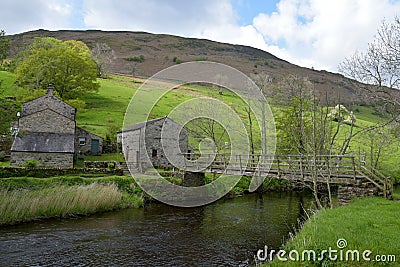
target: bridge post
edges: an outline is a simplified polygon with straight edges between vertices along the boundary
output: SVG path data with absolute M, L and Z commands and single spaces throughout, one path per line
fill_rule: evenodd
M 205 185 L 205 173 L 199 172 L 193 172 L 185 171 L 183 176 L 182 185 L 182 186 L 189 187 L 196 187 L 200 186 Z

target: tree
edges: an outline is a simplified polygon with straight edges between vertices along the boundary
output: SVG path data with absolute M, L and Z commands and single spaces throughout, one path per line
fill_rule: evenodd
M 392 89 L 399 89 L 400 85 L 400 20 L 397 16 L 392 24 L 384 21 L 381 26 L 376 37 L 372 42 L 368 44 L 368 49 L 364 52 L 356 52 L 352 55 L 346 58 L 339 66 L 339 71 L 348 77 L 357 81 L 352 84 L 359 89 L 362 94 L 367 96 L 375 101 L 382 100 L 387 104 L 399 106 L 400 104 L 398 90 Z
M 8 39 L 5 35 L 5 31 L 4 30 L 0 30 L 0 63 L 6 58 L 8 54 L 8 50 L 10 46 L 9 40 Z
M 17 127 L 15 123 L 17 111 L 19 111 L 21 107 L 19 103 L 11 99 L 4 97 L 0 97 L 0 117 L 2 118 L 2 122 L 0 124 L 0 162 L 6 153 L 7 155 L 11 147 L 13 141 L 11 135 L 15 135 L 15 127 Z M 3 90 L 2 85 L 3 81 L 0 79 L 0 96 Z
M 294 75 L 290 75 L 283 80 L 281 84 L 282 90 L 288 93 L 281 96 L 280 104 L 283 107 L 276 118 L 276 122 L 279 139 L 277 149 L 280 154 L 297 154 L 306 156 L 307 163 L 298 167 L 303 171 L 310 171 L 312 179 L 312 185 L 304 184 L 312 189 L 317 206 L 321 208 L 322 206 L 319 195 L 317 182 L 321 180 L 317 177 L 323 177 L 327 188 L 329 203 L 332 207 L 332 199 L 330 183 L 330 168 L 325 168 L 333 163 L 331 155 L 344 155 L 349 147 L 354 136 L 353 131 L 355 121 L 355 117 L 343 106 L 339 104 L 335 108 L 331 108 L 327 105 L 321 105 L 315 95 L 315 91 L 313 85 L 308 79 Z M 344 137 L 344 140 L 339 140 L 338 136 Z M 344 111 L 349 112 L 346 117 Z M 325 102 L 328 103 L 327 96 Z M 339 131 L 343 131 L 340 135 Z M 302 168 L 309 168 L 305 170 Z
M 252 75 L 252 79 L 256 84 L 259 88 L 264 96 L 267 97 L 271 97 L 272 95 L 272 78 L 267 74 L 263 72 L 259 74 Z M 266 113 L 265 108 L 266 104 L 264 100 L 265 99 L 262 99 L 260 105 L 261 103 L 262 118 L 262 122 L 261 128 L 262 140 L 261 144 L 262 148 L 262 153 L 266 155 L 267 147 L 266 149 L 267 143 L 266 116 L 265 111 Z M 251 118 L 249 113 L 247 113 L 249 119 L 251 124 Z
M 369 157 L 371 161 L 370 166 L 377 169 L 381 153 L 387 145 L 384 141 L 388 139 L 387 128 L 397 124 L 400 120 L 400 53 L 400 19 L 396 16 L 394 21 L 390 23 L 384 21 L 381 25 L 375 38 L 368 46 L 365 52 L 356 52 L 352 55 L 344 60 L 339 66 L 339 70 L 346 76 L 353 79 L 352 85 L 359 91 L 361 95 L 366 96 L 377 106 L 381 108 L 384 112 L 380 122 L 370 126 L 363 127 L 352 134 L 353 137 L 357 135 L 362 135 L 365 140 L 371 140 L 368 145 L 371 149 Z
M 105 76 L 106 76 L 110 69 L 110 66 L 115 58 L 115 54 L 113 50 L 105 43 L 96 43 L 95 47 L 91 49 L 91 53 L 94 60 L 96 64 L 98 69 L 98 73 L 100 77 Z
M 15 101 L 9 100 L 4 98 L 0 98 L 0 115 L 2 119 L 2 123 L 0 125 L 0 135 L 9 135 L 10 133 L 10 128 L 15 120 L 16 118 L 16 114 L 20 109 L 20 105 Z
M 100 86 L 97 82 L 97 70 L 96 65 L 91 56 L 90 50 L 83 42 L 72 40 L 63 42 L 57 39 L 48 37 L 44 38 L 35 38 L 34 43 L 19 55 L 19 60 L 15 71 L 17 80 L 21 85 L 29 86 L 32 90 L 43 88 L 47 88 L 48 84 L 53 84 L 57 92 L 62 99 L 74 99 L 83 96 L 89 92 L 96 92 Z

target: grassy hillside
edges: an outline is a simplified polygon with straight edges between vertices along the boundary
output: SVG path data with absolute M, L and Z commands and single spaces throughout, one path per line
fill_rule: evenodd
M 136 75 L 148 77 L 162 70 L 179 62 L 200 61 L 213 61 L 229 65 L 241 71 L 247 75 L 265 72 L 272 78 L 273 83 L 277 83 L 289 74 L 297 74 L 303 77 L 308 77 L 313 83 L 317 92 L 324 97 L 326 92 L 331 100 L 339 98 L 344 102 L 350 103 L 359 101 L 362 96 L 357 95 L 348 79 L 339 74 L 332 73 L 325 71 L 318 71 L 311 68 L 299 67 L 262 50 L 246 46 L 221 43 L 203 39 L 187 38 L 162 34 L 152 34 L 143 32 L 101 31 L 97 30 L 79 31 L 64 30 L 58 31 L 38 30 L 9 36 L 11 45 L 10 50 L 10 56 L 13 57 L 32 43 L 35 37 L 52 37 L 62 40 L 80 40 L 87 44 L 89 48 L 93 48 L 98 43 L 107 44 L 114 52 L 115 57 L 112 63 L 108 66 L 111 72 L 131 75 L 134 69 Z M 143 60 L 135 60 L 142 56 Z
M 129 77 L 113 75 L 106 79 L 99 79 L 100 88 L 98 93 L 88 95 L 85 99 L 86 105 L 85 110 L 77 112 L 77 125 L 105 138 L 107 132 L 114 134 L 122 128 L 125 112 L 131 98 L 140 86 L 140 82 Z M 162 98 L 153 109 L 150 118 L 157 118 L 167 115 L 175 107 L 186 100 L 196 97 L 206 96 L 215 98 L 220 100 L 239 111 L 239 114 L 243 120 L 247 120 L 246 116 L 242 110 L 238 109 L 243 102 L 232 93 L 226 90 L 221 96 L 217 90 L 197 85 L 186 85 L 171 91 Z M 385 174 L 400 178 L 400 166 L 397 165 L 400 160 L 400 154 L 398 150 L 400 146 L 399 140 L 394 137 L 386 141 L 384 154 L 381 159 L 381 163 L 382 170 Z M 371 107 L 364 106 L 354 107 L 357 118 L 355 133 L 363 127 L 376 123 L 382 120 L 374 111 Z M 372 143 L 377 142 L 376 137 L 367 135 L 358 135 L 354 140 L 350 149 L 350 153 L 354 154 L 367 153 L 368 155 Z M 13 74 L 8 72 L 0 72 L 1 89 L 0 93 L 4 96 L 16 96 L 21 90 L 14 84 L 15 79 Z M 343 140 L 349 130 L 349 126 L 343 125 L 338 139 Z M 272 108 L 275 115 L 279 114 L 282 107 L 273 107 Z M 260 140 L 255 140 L 259 149 Z
M 130 100 L 137 88 L 140 84 L 134 83 L 132 80 L 128 81 L 113 78 L 115 79 L 100 79 L 100 88 L 98 93 L 89 95 L 85 98 L 86 106 L 84 111 L 77 113 L 77 125 L 85 129 L 93 132 L 101 136 L 104 136 L 108 130 L 115 129 L 121 130 L 126 109 L 127 106 Z

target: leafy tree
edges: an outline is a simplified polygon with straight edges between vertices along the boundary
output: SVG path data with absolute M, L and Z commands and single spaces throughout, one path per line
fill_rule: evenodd
M 0 134 L 2 135 L 6 135 L 10 134 L 10 128 L 12 124 L 16 119 L 16 114 L 18 110 L 19 112 L 20 105 L 14 101 L 1 98 L 0 99 L 0 115 L 2 119 L 2 123 L 0 125 Z
M 63 42 L 54 38 L 47 37 L 45 38 L 36 38 L 33 44 L 19 55 L 16 70 L 17 81 L 22 85 L 29 86 L 32 90 L 36 89 L 45 88 L 50 84 L 53 84 L 57 92 L 62 99 L 74 99 L 82 96 L 89 92 L 96 92 L 100 85 L 96 82 L 97 74 L 97 70 L 96 65 L 91 56 L 90 50 L 83 42 L 72 40 Z
M 8 50 L 10 46 L 10 45 L 9 41 L 7 37 L 5 37 L 5 32 L 4 30 L 0 30 L 0 63 L 6 58 L 8 54 Z
M 328 106 L 324 106 L 320 104 L 316 97 L 312 83 L 306 78 L 301 77 L 294 75 L 290 75 L 283 80 L 281 84 L 282 88 L 287 93 L 282 96 L 281 102 L 283 107 L 276 118 L 276 124 L 279 138 L 277 146 L 278 153 L 287 154 L 300 154 L 307 155 L 309 159 L 306 165 L 310 172 L 312 180 L 312 184 L 311 189 L 318 207 L 322 207 L 317 182 L 317 176 L 324 175 L 321 171 L 321 166 L 317 161 L 325 160 L 325 165 L 329 164 L 329 157 L 322 157 L 319 155 L 343 155 L 347 153 L 354 136 L 353 132 L 355 120 L 355 116 L 342 105 L 338 105 L 333 109 Z M 328 193 L 329 203 L 332 207 L 332 197 L 329 176 L 325 176 L 325 178 Z M 340 137 L 345 137 L 342 141 Z M 326 101 L 328 104 L 327 96 Z

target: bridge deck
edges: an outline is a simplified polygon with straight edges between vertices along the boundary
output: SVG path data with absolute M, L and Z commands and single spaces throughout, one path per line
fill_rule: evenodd
M 185 171 L 204 172 L 222 174 L 252 176 L 287 179 L 287 180 L 302 181 L 306 182 L 316 180 L 319 182 L 326 182 L 342 184 L 356 184 L 358 180 L 365 179 L 365 175 L 358 171 L 361 167 L 360 161 L 356 160 L 355 156 L 341 155 L 263 155 L 261 154 L 247 155 L 204 154 L 200 155 L 192 154 L 186 154 L 189 160 L 186 164 Z
M 367 169 L 364 162 L 359 156 L 345 155 L 276 155 L 254 154 L 237 155 L 223 154 L 192 154 L 183 154 L 187 159 L 183 171 L 246 176 L 250 176 L 274 178 L 290 180 L 300 182 L 311 182 L 354 185 L 358 186 L 365 183 L 371 184 L 380 190 L 386 198 L 390 198 L 393 187 L 392 180 L 374 169 Z M 132 162 L 126 162 L 127 166 L 132 166 L 139 166 L 142 164 L 136 164 Z

